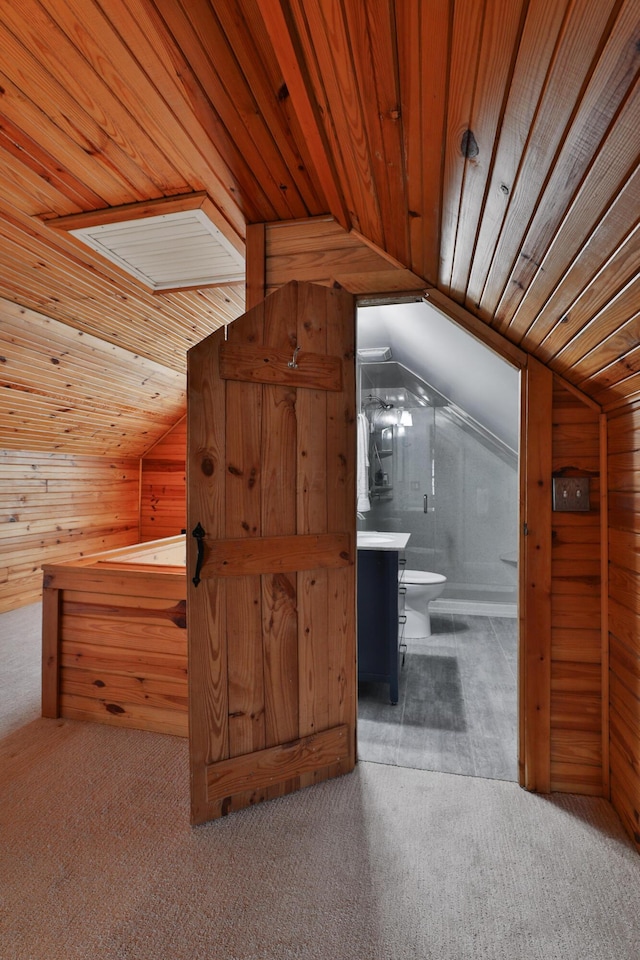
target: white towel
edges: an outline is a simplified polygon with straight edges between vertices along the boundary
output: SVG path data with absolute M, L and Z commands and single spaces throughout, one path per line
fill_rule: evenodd
M 357 442 L 358 446 L 357 455 L 357 512 L 364 512 L 370 510 L 369 491 L 369 459 L 368 455 L 369 445 L 369 424 L 365 414 L 359 414 L 358 419 Z

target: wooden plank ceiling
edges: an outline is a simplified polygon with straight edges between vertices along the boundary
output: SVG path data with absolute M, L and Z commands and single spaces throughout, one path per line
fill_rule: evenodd
M 187 348 L 244 310 L 242 287 L 214 287 L 157 295 L 47 222 L 72 214 L 205 191 L 216 205 L 229 235 L 243 242 L 247 223 L 332 215 L 557 371 L 607 407 L 640 395 L 638 284 L 640 7 L 637 0 L 118 0 L 6 0 L 0 20 L 0 342 L 3 382 L 1 446 L 33 450 L 49 445 L 52 430 L 62 450 L 86 445 L 86 453 L 142 452 L 180 415 Z M 94 338 L 89 350 L 112 394 L 102 403 L 118 416 L 119 439 L 110 436 L 93 391 L 72 390 L 39 374 L 41 359 L 67 349 L 74 362 L 84 363 L 77 333 Z M 133 382 L 137 356 L 165 382 L 155 403 Z M 20 406 L 22 430 L 13 425 Z

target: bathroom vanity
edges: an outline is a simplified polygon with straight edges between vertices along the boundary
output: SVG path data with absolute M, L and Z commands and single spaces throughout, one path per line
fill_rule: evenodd
M 401 605 L 399 601 L 399 583 L 400 555 L 409 540 L 410 533 L 381 533 L 361 530 L 357 535 L 358 558 L 357 595 L 358 639 L 358 680 L 363 681 L 375 681 L 389 683 L 389 696 L 392 704 L 398 703 L 398 688 L 400 651 L 399 646 Z

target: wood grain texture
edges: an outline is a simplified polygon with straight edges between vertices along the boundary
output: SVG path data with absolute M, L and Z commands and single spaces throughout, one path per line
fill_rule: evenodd
M 193 822 L 218 816 L 350 770 L 355 762 L 355 693 L 345 691 L 348 680 L 355 692 L 355 615 L 354 548 L 354 299 L 343 291 L 293 282 L 258 303 L 230 330 L 227 348 L 219 335 L 191 353 L 190 452 L 196 435 L 202 448 L 225 449 L 222 465 L 212 453 L 198 464 L 190 478 L 190 505 L 200 504 L 205 531 L 198 583 L 190 576 L 191 642 L 204 676 L 191 687 L 191 724 L 199 750 L 192 746 Z M 225 380 L 230 368 L 253 353 L 260 357 L 276 355 L 299 345 L 301 355 L 329 357 L 343 390 L 321 390 L 316 383 L 262 383 L 246 365 Z M 290 762 L 291 744 L 343 724 L 347 727 L 346 749 L 309 763 L 306 749 Z M 245 778 L 244 765 L 265 756 L 274 762 L 274 776 Z M 217 502 L 215 488 L 205 491 L 217 473 L 224 488 L 224 516 L 210 511 Z M 224 420 L 201 400 L 207 391 L 224 399 Z M 224 617 L 202 600 L 224 589 Z M 226 770 L 223 785 L 212 789 L 212 771 Z M 330 582 L 339 608 L 330 618 Z M 203 745 L 220 756 L 206 760 Z M 224 724 L 219 721 L 220 710 L 227 714 Z M 328 355 L 330 327 L 333 354 Z
M 322 218 L 301 223 L 270 224 L 266 225 L 266 282 L 268 290 L 273 290 L 294 279 L 330 286 L 336 283 L 353 293 L 385 293 L 391 291 L 421 290 L 425 286 L 422 278 L 406 269 L 404 265 L 388 255 L 385 250 L 355 231 L 347 232 L 339 223 Z
M 293 571 L 262 574 L 263 660 L 265 702 L 266 747 L 299 738 L 298 637 L 297 577 Z M 274 535 L 293 536 L 296 532 L 297 431 L 296 416 L 297 390 L 284 386 L 264 385 L 263 390 L 263 425 L 261 530 L 266 538 Z M 293 351 L 297 338 L 297 291 L 292 287 L 281 291 L 280 298 L 266 300 L 264 307 L 264 344 L 269 347 Z M 271 786 L 266 790 L 269 798 L 282 795 L 298 788 L 300 780 L 296 777 L 290 781 Z M 259 268 L 264 276 L 267 267 L 264 248 Z
M 43 716 L 69 718 L 183 736 L 187 736 L 187 673 L 186 588 L 184 568 L 164 567 L 157 562 L 165 544 L 147 547 L 148 563 L 132 565 L 127 583 L 126 559 L 132 555 L 131 549 L 115 550 L 89 558 L 46 566 L 43 599 Z M 125 592 L 118 594 L 116 584 L 126 583 Z M 138 544 L 138 555 L 146 553 Z
M 133 459 L 88 457 L 32 451 L 2 450 L 0 454 L 0 542 L 2 546 L 2 560 L 0 564 L 0 611 L 38 601 L 42 597 L 42 563 L 72 558 L 110 548 L 138 542 L 138 462 Z
M 609 575 L 608 618 L 609 665 L 611 801 L 640 850 L 640 779 L 637 774 L 640 767 L 640 645 L 640 616 L 638 610 L 640 540 L 636 521 L 640 497 L 640 488 L 634 471 L 637 442 L 635 428 L 638 412 L 637 403 L 608 416 L 609 475 Z
M 439 2 L 435 0 L 368 0 L 356 6 L 337 0 L 277 2 L 230 0 L 177 5 L 169 1 L 57 2 L 26 0 L 24 10 L 9 10 L 0 28 L 4 70 L 0 157 L 0 297 L 104 342 L 109 380 L 119 375 L 119 364 L 107 355 L 110 345 L 184 376 L 186 350 L 244 312 L 245 290 L 241 284 L 154 296 L 134 279 L 50 224 L 82 214 L 109 220 L 124 205 L 197 203 L 204 196 L 221 231 L 242 249 L 248 229 L 330 215 L 347 235 L 354 230 L 397 263 L 396 271 L 355 247 L 342 263 L 329 248 L 281 254 L 270 290 L 294 278 L 341 284 L 355 293 L 400 292 L 431 284 L 608 406 L 639 395 L 640 381 L 632 348 L 634 304 L 618 297 L 638 270 L 638 169 L 634 135 L 638 117 L 637 11 L 632 0 Z M 17 407 L 24 428 L 53 416 L 58 440 L 92 455 L 119 433 L 89 432 L 87 418 L 46 388 Z M 139 385 L 131 384 L 110 409 L 121 409 L 122 444 L 133 443 L 144 427 L 125 415 L 136 408 Z M 590 336 L 607 322 L 605 351 Z M 158 417 L 169 410 L 168 393 L 159 390 Z M 250 291 L 264 287 L 262 277 L 247 281 Z M 34 448 L 16 439 L 18 449 Z
M 184 417 L 143 455 L 140 465 L 140 541 L 146 541 L 179 535 L 186 527 L 186 417 Z
M 483 326 L 503 333 L 514 350 L 522 348 L 602 405 L 609 416 L 610 621 L 621 640 L 634 643 L 638 520 L 637 401 L 640 395 L 636 274 L 640 263 L 638 217 L 638 26 L 635 0 L 484 1 L 367 0 L 355 9 L 340 0 L 193 3 L 26 0 L 19 8 L 8 8 L 0 27 L 3 96 L 0 111 L 0 352 L 3 383 L 0 434 L 2 451 L 73 457 L 54 478 L 17 470 L 6 495 L 0 605 L 37 600 L 40 558 L 59 559 L 76 550 L 91 551 L 134 541 L 134 477 L 123 478 L 120 489 L 94 472 L 95 505 L 85 485 L 75 483 L 80 458 L 101 457 L 113 464 L 138 459 L 183 415 L 186 351 L 245 312 L 244 285 L 152 295 L 134 279 L 49 224 L 57 218 L 187 195 L 208 195 L 223 227 L 242 246 L 249 225 L 263 240 L 267 258 L 247 280 L 251 303 L 295 277 L 368 295 L 422 290 L 428 281 Z M 566 582 L 552 600 L 553 650 L 576 651 L 582 631 L 592 657 L 590 620 L 604 611 L 588 594 L 596 560 L 592 531 L 557 522 L 552 575 Z M 599 455 L 585 419 L 557 424 L 559 463 L 583 436 L 582 466 L 596 473 Z M 260 593 L 285 612 L 289 585 L 264 582 Z M 551 764 L 561 782 L 575 784 L 588 764 L 571 773 L 565 760 Z M 629 824 L 629 781 L 611 778 Z M 568 565 L 582 558 L 585 566 L 569 592 Z M 153 497 L 162 473 L 154 472 L 145 494 Z M 167 503 L 179 493 L 170 482 L 164 492 Z M 211 511 L 219 515 L 216 474 Z
M 0 436 L 4 448 L 43 450 L 57 449 L 60 453 L 93 454 L 102 456 L 139 457 L 173 425 L 183 412 L 186 394 L 183 375 L 115 346 L 109 346 L 100 338 L 71 329 L 66 325 L 37 313 L 0 300 L 0 327 L 1 383 L 4 388 L 0 394 Z M 59 442 L 51 441 L 54 433 L 59 433 Z
M 223 582 L 215 580 L 204 583 L 201 590 L 191 590 L 196 568 L 196 551 L 192 532 L 200 522 L 212 538 L 225 536 L 226 439 L 224 427 L 226 397 L 223 382 L 209 377 L 209 358 L 217 365 L 217 352 L 224 336 L 221 330 L 213 339 L 192 349 L 188 357 L 189 394 L 187 456 L 187 607 L 189 620 L 193 623 L 203 622 L 199 645 L 194 645 L 194 631 L 189 632 L 189 662 L 191 671 L 189 690 L 190 761 L 192 792 L 192 820 L 201 821 L 211 814 L 206 802 L 205 765 L 229 757 L 226 614 L 226 588 Z
M 286 351 L 277 351 L 272 348 L 256 347 L 246 344 L 227 343 L 223 345 L 220 355 L 220 375 L 223 379 L 272 384 L 293 387 L 304 387 L 310 389 L 343 391 L 341 358 L 305 351 L 295 353 L 296 348 Z
M 60 595 L 58 589 L 43 590 L 42 604 L 42 717 L 55 718 L 59 716 L 59 673 L 61 652 L 60 651 Z
M 551 630 L 553 619 L 551 592 L 552 585 L 551 564 L 551 493 L 552 377 L 550 371 L 534 362 L 527 366 L 524 392 L 526 452 L 523 476 L 525 509 L 526 535 L 523 539 L 524 571 L 521 584 L 524 634 L 524 662 L 520 663 L 521 712 L 520 721 L 524 759 L 523 786 L 541 792 L 549 792 L 551 785 Z
M 263 572 L 274 573 L 284 573 L 296 569 L 316 569 L 347 566 L 353 562 L 352 537 L 346 534 L 310 534 L 261 538 L 253 535 L 248 543 L 244 539 L 219 541 L 205 540 L 207 553 L 202 568 L 202 575 L 230 578 Z
M 329 764 L 343 761 L 348 754 L 348 727 L 342 725 L 311 736 L 301 738 L 293 743 L 273 747 L 242 757 L 210 765 L 207 772 L 209 802 L 214 803 L 239 792 L 249 791 L 259 794 L 266 788 L 283 780 L 289 780 L 301 771 L 310 776 L 316 771 Z

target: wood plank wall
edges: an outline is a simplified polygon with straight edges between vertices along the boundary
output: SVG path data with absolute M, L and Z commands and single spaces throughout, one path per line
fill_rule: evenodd
M 609 530 L 609 615 L 610 755 L 611 801 L 640 850 L 640 519 L 640 446 L 637 439 L 640 426 L 640 401 L 610 414 L 608 420 Z
M 186 417 L 184 417 L 143 456 L 141 463 L 140 525 L 140 540 L 146 541 L 168 537 L 180 534 L 186 528 Z
M 182 736 L 187 736 L 186 582 L 184 568 L 184 537 L 177 537 L 176 541 L 144 552 L 137 546 L 124 550 L 93 563 L 82 560 L 44 566 L 44 611 L 53 615 L 43 619 L 43 716 L 91 721 Z
M 68 454 L 53 454 L 2 449 L 0 455 L 0 613 L 40 600 L 42 591 L 42 564 L 84 555 L 137 542 L 139 535 L 139 462 L 137 458 L 116 459 Z
M 603 795 L 607 772 L 603 767 L 603 734 L 602 709 L 603 671 L 601 633 L 600 411 L 586 403 L 554 377 L 552 425 L 552 471 L 554 476 L 588 475 L 590 479 L 590 512 L 552 512 L 551 662 L 551 791 Z
M 539 772 L 536 789 L 606 796 L 608 783 L 606 712 L 602 705 L 602 693 L 606 686 L 606 664 L 602 655 L 601 560 L 600 409 L 554 375 L 551 409 L 552 471 L 557 474 L 574 471 L 591 477 L 591 509 L 589 513 L 551 514 L 551 537 L 541 536 L 540 543 L 551 543 L 551 555 L 542 561 L 551 567 L 550 601 L 547 593 L 543 601 L 550 604 L 551 635 L 541 646 L 551 650 L 549 675 L 542 700 L 547 704 L 544 735 L 550 739 L 544 750 L 544 770 Z M 353 292 L 372 295 L 402 290 L 403 271 L 386 259 L 385 270 L 376 274 L 372 254 L 378 256 L 378 270 L 383 257 L 363 244 L 358 235 L 323 217 L 300 223 L 264 224 L 264 238 L 247 235 L 247 265 L 256 277 L 263 276 L 267 293 L 293 277 L 328 284 L 338 281 Z M 439 294 L 437 305 L 477 336 L 484 337 L 480 322 L 471 323 L 455 305 Z M 263 273 L 255 266 L 254 257 L 265 261 Z M 499 350 L 491 338 L 495 332 L 489 330 L 485 342 Z M 505 341 L 503 353 L 508 354 L 511 345 Z M 405 292 L 418 289 L 418 285 L 404 287 Z
M 351 293 L 360 294 L 417 291 L 425 289 L 425 281 L 369 242 L 355 230 L 348 231 L 330 217 L 317 217 L 295 222 L 275 222 L 263 225 L 265 236 L 264 241 L 266 294 L 270 293 L 291 280 L 300 280 L 330 286 L 337 282 Z M 255 250 L 257 226 L 253 225 L 254 234 L 246 240 Z M 247 256 L 248 271 L 251 254 L 248 249 Z

